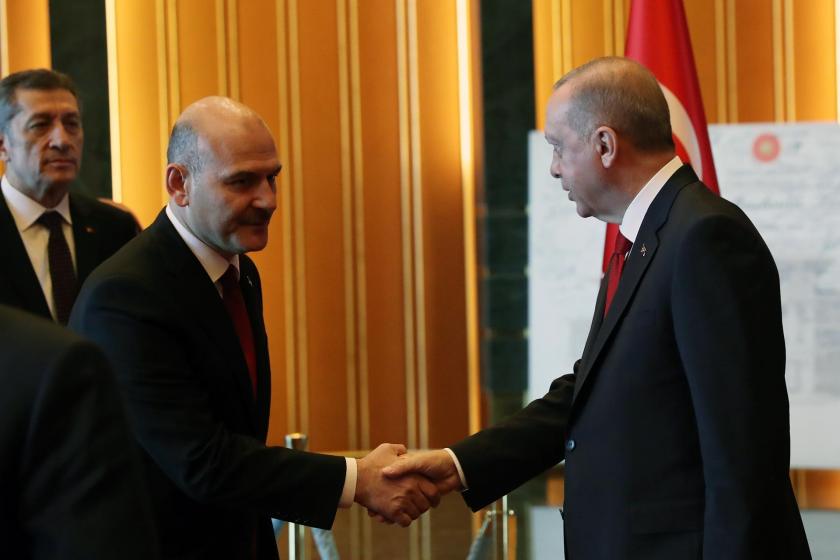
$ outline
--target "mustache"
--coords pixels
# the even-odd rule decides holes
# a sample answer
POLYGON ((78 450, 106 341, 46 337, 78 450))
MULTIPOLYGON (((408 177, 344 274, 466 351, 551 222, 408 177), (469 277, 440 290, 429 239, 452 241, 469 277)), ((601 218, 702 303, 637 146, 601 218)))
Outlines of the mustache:
POLYGON ((247 212, 243 214, 239 221, 242 225, 263 226, 269 223, 273 213, 273 210, 254 208, 250 208, 247 212))

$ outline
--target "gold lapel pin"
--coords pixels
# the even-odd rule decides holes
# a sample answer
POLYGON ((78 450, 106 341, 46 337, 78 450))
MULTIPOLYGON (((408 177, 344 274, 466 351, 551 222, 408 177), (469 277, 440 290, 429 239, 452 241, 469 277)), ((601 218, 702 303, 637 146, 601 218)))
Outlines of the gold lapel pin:
POLYGON ((85 226, 85 228, 84 228, 86 233, 95 233, 95 228, 91 226, 85 226))
POLYGON ((646 255, 647 250, 645 245, 643 242, 642 248, 641 246, 640 252, 643 257, 646 255))

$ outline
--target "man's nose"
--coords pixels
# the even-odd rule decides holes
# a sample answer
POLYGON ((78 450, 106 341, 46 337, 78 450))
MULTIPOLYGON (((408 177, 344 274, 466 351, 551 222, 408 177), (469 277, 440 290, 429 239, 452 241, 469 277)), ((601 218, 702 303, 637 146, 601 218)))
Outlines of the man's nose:
POLYGON ((69 145, 69 139, 70 135, 62 123, 58 122, 51 129, 49 138, 51 147, 63 148, 69 145))
POLYGON ((551 158, 551 164, 548 169, 548 172, 556 179, 562 179, 563 175, 560 170, 560 162, 558 161, 557 154, 554 154, 551 158))
POLYGON ((273 212, 277 206, 277 199, 275 183, 267 178, 264 178, 261 183, 256 197, 254 201, 254 206, 273 212))

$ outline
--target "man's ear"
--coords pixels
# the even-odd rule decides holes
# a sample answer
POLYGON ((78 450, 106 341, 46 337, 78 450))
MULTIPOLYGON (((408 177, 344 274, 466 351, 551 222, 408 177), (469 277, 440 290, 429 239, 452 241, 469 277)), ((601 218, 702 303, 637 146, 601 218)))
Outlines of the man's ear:
POLYGON ((594 131, 595 147, 599 155, 604 168, 609 168, 615 163, 618 149, 617 135, 614 129, 606 126, 600 126, 594 131))
POLYGON ((185 207, 189 205, 190 184, 191 180, 188 170, 182 165, 173 163, 166 166, 166 189, 169 196, 178 206, 185 207))
POLYGON ((8 162, 9 158, 8 153, 6 142, 6 134, 0 131, 0 161, 4 162, 8 162))

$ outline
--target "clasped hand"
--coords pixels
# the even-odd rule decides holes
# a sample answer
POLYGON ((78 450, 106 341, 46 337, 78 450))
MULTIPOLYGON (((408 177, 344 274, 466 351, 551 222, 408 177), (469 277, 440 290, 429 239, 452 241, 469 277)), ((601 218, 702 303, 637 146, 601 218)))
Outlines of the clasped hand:
POLYGON ((402 444, 382 444, 357 462, 357 480, 355 501, 368 509, 370 515, 382 522, 393 523, 406 527, 431 507, 437 507, 441 496, 461 486, 457 471, 451 457, 443 450, 408 453, 402 444))

